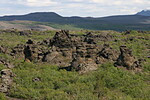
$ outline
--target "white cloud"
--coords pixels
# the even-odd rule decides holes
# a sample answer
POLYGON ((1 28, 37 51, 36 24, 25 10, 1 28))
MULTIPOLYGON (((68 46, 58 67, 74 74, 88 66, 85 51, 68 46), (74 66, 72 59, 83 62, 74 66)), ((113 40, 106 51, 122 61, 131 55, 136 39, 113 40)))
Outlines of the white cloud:
POLYGON ((15 14, 19 14, 41 11, 52 11, 58 13, 62 15, 69 16, 77 16, 75 15, 82 16, 103 16, 125 14, 133 14, 140 11, 144 9, 150 9, 150 0, 12 0, 1 0, 0 6, 0 10, 1 9, 7 9, 3 11, 1 10, 0 13, 1 14, 10 14, 8 13, 15 14))
POLYGON ((108 0, 90 0, 91 2, 98 3, 103 3, 108 0))
POLYGON ((27 0, 27 3, 25 3, 29 6, 38 6, 36 7, 45 6, 50 6, 54 4, 57 4, 57 2, 54 2, 50 0, 27 0))
POLYGON ((18 5, 19 4, 28 6, 33 7, 40 7, 49 6, 57 4, 58 3, 50 0, 17 0, 18 5))

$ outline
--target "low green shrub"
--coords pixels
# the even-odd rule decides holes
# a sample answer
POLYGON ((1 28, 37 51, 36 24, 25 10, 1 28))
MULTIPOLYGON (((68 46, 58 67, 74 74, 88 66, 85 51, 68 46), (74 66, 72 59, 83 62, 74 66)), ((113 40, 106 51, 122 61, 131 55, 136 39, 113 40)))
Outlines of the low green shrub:
POLYGON ((1 93, 0 94, 0 100, 7 100, 5 94, 1 93))

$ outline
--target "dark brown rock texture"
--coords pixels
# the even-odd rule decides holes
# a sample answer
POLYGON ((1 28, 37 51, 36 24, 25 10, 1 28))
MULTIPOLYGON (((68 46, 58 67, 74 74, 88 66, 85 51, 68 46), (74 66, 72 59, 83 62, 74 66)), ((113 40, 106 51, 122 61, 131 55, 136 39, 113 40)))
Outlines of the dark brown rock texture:
POLYGON ((139 61, 135 59, 135 58, 132 54, 132 50, 127 48, 126 46, 120 46, 120 51, 121 53, 118 58, 116 64, 115 62, 115 66, 122 66, 128 68, 126 69, 131 69, 140 68, 141 66, 139 61))
POLYGON ((62 67, 68 67, 69 70, 75 70, 80 72, 83 73, 90 71, 95 70, 98 68, 98 64, 102 64, 109 61, 114 62, 116 62, 114 66, 122 66, 127 68, 128 69, 134 69, 134 67, 139 67, 140 65, 133 56, 131 52, 133 52, 124 46, 120 46, 120 51, 121 53, 119 57, 119 53, 115 50, 108 44, 101 45, 97 44, 95 40, 100 39, 100 41, 104 41, 104 38, 106 41, 113 40, 113 36, 106 34, 108 35, 93 35, 92 33, 88 33, 85 35, 81 35, 69 34, 69 31, 67 31, 61 30, 63 31, 56 32, 55 36, 51 39, 47 39, 37 43, 32 40, 28 40, 25 45, 18 45, 13 49, 11 54, 14 56, 20 55, 20 56, 24 57, 25 61, 32 62, 44 62, 62 67))

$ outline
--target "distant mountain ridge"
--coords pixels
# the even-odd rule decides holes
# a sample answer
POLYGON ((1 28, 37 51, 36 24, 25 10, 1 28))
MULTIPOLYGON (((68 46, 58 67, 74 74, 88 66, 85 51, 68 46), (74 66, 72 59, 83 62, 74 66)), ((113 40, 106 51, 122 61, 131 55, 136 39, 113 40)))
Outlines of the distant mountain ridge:
POLYGON ((35 12, 37 13, 32 13, 24 15, 6 16, 0 17, 0 21, 6 21, 23 20, 32 21, 43 22, 56 24, 65 25, 72 25, 76 27, 84 29, 97 30, 115 30, 119 31, 132 29, 135 30, 150 30, 150 16, 144 16, 139 13, 138 13, 134 15, 126 15, 112 16, 96 18, 92 17, 78 17, 80 16, 66 17, 60 16, 60 15, 54 12, 35 12))
POLYGON ((0 21, 6 21, 21 20, 36 21, 43 22, 49 22, 55 20, 57 20, 63 18, 59 15, 53 12, 35 12, 37 13, 32 13, 24 15, 18 15, 6 16, 0 17, 0 21))
POLYGON ((150 16, 150 10, 142 10, 142 11, 137 13, 137 15, 148 16, 150 16))

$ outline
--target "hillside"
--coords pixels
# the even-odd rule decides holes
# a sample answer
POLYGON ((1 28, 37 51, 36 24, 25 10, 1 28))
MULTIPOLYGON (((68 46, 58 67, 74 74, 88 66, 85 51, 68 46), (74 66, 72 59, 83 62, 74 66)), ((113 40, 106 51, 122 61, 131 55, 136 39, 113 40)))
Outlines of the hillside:
POLYGON ((0 21, 7 21, 20 20, 24 20, 33 21, 42 22, 43 24, 51 26, 56 25, 56 26, 58 25, 63 26, 67 25, 72 26, 76 28, 84 29, 97 30, 114 30, 118 31, 129 30, 149 30, 150 24, 150 16, 142 16, 137 14, 135 15, 126 15, 116 16, 102 17, 98 18, 90 17, 64 17, 57 14, 53 12, 38 12, 36 13, 32 13, 25 15, 7 16, 0 17, 0 21))
POLYGON ((32 30, 30 29, 35 30, 43 31, 48 30, 55 30, 55 29, 49 26, 38 24, 35 22, 29 21, 25 21, 21 20, 23 21, 19 20, 21 21, 17 20, 19 21, 16 20, 14 21, 0 21, 0 29, 11 29, 15 28, 13 29, 24 30, 32 30))
POLYGON ((30 30, 26 30, 22 31, 14 29, 8 30, 0 30, 0 96, 0 100, 149 100, 150 98, 150 55, 150 31, 126 31, 122 32, 110 31, 89 31, 85 30, 77 31, 67 31, 63 30, 59 31, 54 30, 44 31, 30 30))

